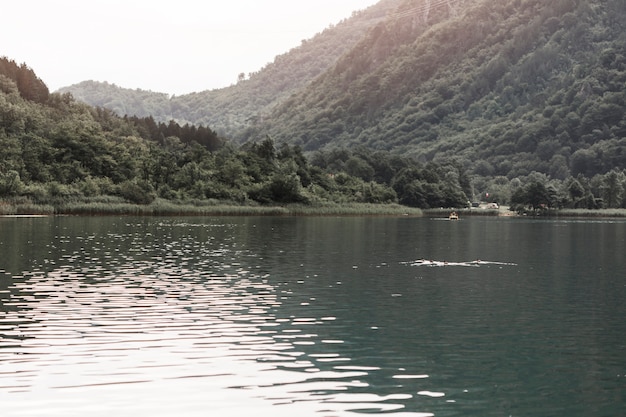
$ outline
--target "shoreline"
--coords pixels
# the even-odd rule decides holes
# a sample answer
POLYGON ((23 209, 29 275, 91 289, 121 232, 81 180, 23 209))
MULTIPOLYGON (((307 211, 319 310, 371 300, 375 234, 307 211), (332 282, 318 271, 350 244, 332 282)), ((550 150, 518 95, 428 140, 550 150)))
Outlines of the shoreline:
POLYGON ((420 209, 394 204, 351 203, 343 204, 303 205, 299 204, 267 206, 229 204, 228 202, 209 204, 179 203, 166 200, 158 200, 147 205, 117 202, 113 203, 83 202, 68 203, 57 205, 28 203, 24 204, 0 201, 0 217, 13 217, 80 216, 185 216, 387 216, 441 218, 447 219, 451 211, 457 212, 460 218, 467 217, 537 218, 626 218, 626 209, 568 209, 550 210, 537 216, 522 214, 509 210, 509 206, 502 206, 497 209, 469 208, 457 209, 440 208, 432 209, 420 209))
POLYGON ((447 209, 443 208, 431 209, 424 209, 424 216, 434 218, 448 218, 450 212, 454 211, 458 214, 460 219, 464 217, 483 217, 516 218, 535 218, 539 219, 543 218, 547 219, 568 218, 626 218, 626 208, 620 209, 552 209, 540 214, 534 216, 531 214, 521 214, 517 212, 509 210, 509 206, 501 206, 497 209, 468 208, 460 209, 447 209))

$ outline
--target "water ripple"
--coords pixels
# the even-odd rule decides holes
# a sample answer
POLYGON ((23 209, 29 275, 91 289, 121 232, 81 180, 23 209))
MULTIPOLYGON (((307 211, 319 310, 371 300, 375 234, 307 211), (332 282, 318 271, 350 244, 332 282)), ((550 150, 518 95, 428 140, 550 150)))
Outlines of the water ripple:
POLYGON ((173 416, 316 415, 325 417, 370 414, 422 417, 449 415, 621 415, 624 374, 623 318, 624 314, 624 223, 553 226, 551 222, 468 220, 451 229, 441 222, 386 218, 272 218, 188 219, 51 217, 28 219, 0 219, 0 402, 3 416, 57 417, 127 415, 173 416), (462 261, 477 258, 496 261, 462 261))
MULTIPOLYGON (((104 415, 90 408, 96 396, 110 399, 114 403, 131 404, 131 397, 139 401, 149 401, 154 415, 167 415, 168 408, 149 394, 156 389, 187 400, 185 415, 193 414, 199 400, 213 408, 233 396, 225 410, 235 416, 242 409, 232 404, 254 404, 254 409, 279 405, 290 410, 287 415, 307 404, 306 408, 336 415, 351 411, 388 412, 404 409, 403 401, 413 398, 412 394, 380 395, 365 392, 370 385, 363 380, 382 369, 376 366, 347 365, 352 359, 334 350, 346 341, 321 335, 315 330, 335 321, 337 317, 324 315, 280 317, 277 312, 288 296, 268 282, 268 276, 242 264, 241 260, 255 255, 222 243, 218 245, 212 239, 202 242, 182 237, 161 247, 127 245, 128 236, 112 233, 100 240, 94 233, 79 238, 81 246, 11 279, 12 284, 4 294, 0 322, 2 333, 0 340, 0 394, 7 399, 6 410, 16 410, 28 415, 28 410, 45 408, 58 411, 104 415), (127 246, 125 250, 112 249, 115 244, 127 246), (198 398, 198 391, 213 393, 198 398), (181 385, 190 390, 181 394, 181 385), (226 390, 231 394, 214 394, 226 390)), ((56 244, 67 245, 70 238, 60 237, 56 244)), ((301 306, 308 307, 317 300, 311 298, 301 306)))

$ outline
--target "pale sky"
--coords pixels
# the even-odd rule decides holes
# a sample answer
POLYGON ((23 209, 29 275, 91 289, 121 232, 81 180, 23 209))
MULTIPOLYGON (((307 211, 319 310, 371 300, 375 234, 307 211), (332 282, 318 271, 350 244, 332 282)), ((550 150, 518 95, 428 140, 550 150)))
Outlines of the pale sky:
POLYGON ((274 57, 300 45, 303 39, 309 39, 330 25, 350 16, 354 10, 363 10, 379 0, 4 0, 0 6, 0 55, 27 65, 45 82, 51 91, 86 80, 105 81, 127 88, 138 88, 177 95, 224 87, 236 82, 238 74, 254 72, 273 61, 274 57))

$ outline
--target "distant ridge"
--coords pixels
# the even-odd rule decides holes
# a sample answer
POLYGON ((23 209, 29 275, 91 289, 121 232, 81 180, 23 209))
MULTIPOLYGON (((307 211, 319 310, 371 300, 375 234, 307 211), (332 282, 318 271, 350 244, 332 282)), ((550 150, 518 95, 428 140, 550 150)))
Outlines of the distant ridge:
POLYGON ((328 27, 309 40, 303 40, 302 44, 279 56, 259 71, 246 75, 244 79, 229 87, 170 97, 166 94, 136 89, 123 88, 107 82, 86 81, 59 89, 61 93, 70 92, 77 99, 92 105, 106 107, 120 115, 153 116, 155 120, 164 122, 173 119, 179 122, 209 125, 222 135, 234 138, 240 137, 243 131, 292 94, 304 88, 309 82, 335 64, 338 58, 351 49, 371 28, 385 19, 404 0, 383 0, 375 5, 358 12, 336 24, 328 27))

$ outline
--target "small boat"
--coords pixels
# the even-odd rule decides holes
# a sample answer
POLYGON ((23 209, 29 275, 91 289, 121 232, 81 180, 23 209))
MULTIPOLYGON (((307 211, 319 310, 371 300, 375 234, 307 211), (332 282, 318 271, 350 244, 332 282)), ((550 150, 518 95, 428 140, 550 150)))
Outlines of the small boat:
POLYGON ((459 220, 459 217, 457 213, 455 212, 451 212, 449 215, 448 219, 451 220, 459 220))

